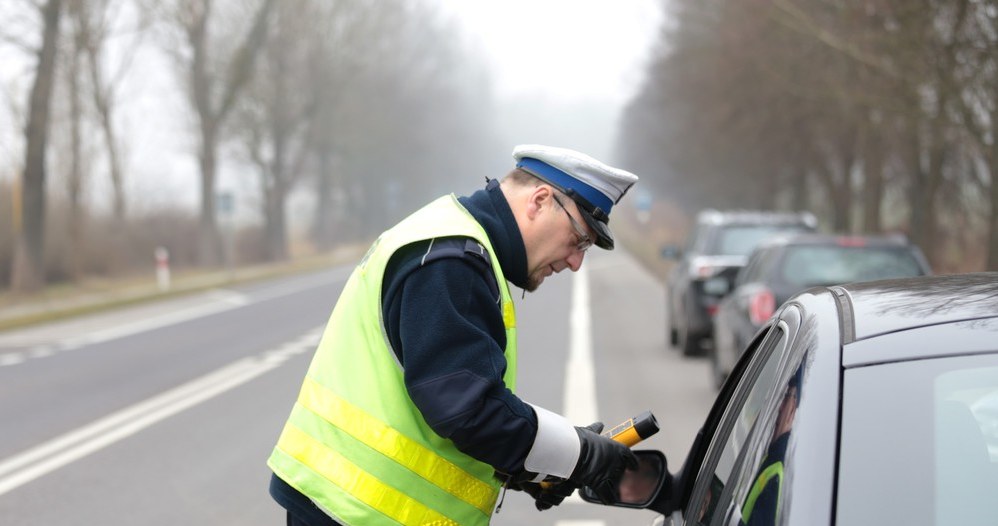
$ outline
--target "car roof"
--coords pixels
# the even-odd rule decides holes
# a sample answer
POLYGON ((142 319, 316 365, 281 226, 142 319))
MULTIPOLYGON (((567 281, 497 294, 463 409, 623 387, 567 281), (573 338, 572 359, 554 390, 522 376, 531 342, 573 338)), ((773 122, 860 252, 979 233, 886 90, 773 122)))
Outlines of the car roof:
POLYGON ((998 272, 941 275, 857 283, 832 287, 832 292, 838 296, 843 307, 843 344, 880 335, 933 325, 994 317, 998 316, 998 272))
POLYGON ((766 240, 757 248, 766 248, 783 246, 816 245, 829 245, 879 247, 901 247, 912 246, 904 235, 845 235, 810 233, 797 233, 795 234, 780 234, 766 240))
POLYGON ((702 224, 722 225, 731 224, 804 224, 812 228, 816 227, 817 221, 814 215, 809 212, 798 212, 755 210, 730 210, 720 211, 712 209, 707 209, 698 213, 697 221, 702 224))

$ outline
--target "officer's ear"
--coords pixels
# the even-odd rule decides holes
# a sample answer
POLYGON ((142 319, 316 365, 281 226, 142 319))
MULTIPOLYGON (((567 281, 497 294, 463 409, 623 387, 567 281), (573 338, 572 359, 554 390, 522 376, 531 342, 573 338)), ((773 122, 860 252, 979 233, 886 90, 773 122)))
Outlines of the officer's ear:
POLYGON ((553 192, 550 186, 542 184, 528 189, 526 193, 526 210, 528 218, 535 220, 545 208, 553 205, 553 192))

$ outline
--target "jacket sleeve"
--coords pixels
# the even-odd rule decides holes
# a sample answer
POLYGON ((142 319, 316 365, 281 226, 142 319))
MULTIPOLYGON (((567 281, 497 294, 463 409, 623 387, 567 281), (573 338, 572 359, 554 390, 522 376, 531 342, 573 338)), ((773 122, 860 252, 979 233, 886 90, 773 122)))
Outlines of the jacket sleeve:
POLYGON ((424 264, 390 266, 384 298, 385 327, 393 347, 403 365, 406 385, 411 398, 431 428, 441 436, 451 439, 461 451, 506 473, 519 473, 537 434, 537 418, 532 407, 513 394, 502 381, 507 365, 503 352, 505 347, 505 329, 495 293, 487 278, 492 272, 470 257, 446 257, 424 264))

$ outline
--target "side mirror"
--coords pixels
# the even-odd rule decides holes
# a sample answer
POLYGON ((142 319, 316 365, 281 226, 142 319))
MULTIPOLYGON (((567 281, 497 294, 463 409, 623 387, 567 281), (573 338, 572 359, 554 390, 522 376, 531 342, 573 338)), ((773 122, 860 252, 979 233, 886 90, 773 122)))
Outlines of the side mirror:
MULTIPOLYGON (((655 450, 634 450, 640 464, 636 470, 626 470, 617 487, 618 500, 608 504, 614 506, 632 508, 648 508, 663 491, 667 492, 671 491, 672 476, 668 473, 666 458, 662 452, 655 450)), ((579 489, 579 495, 584 501, 599 504, 603 504, 593 491, 587 487, 579 489)))
POLYGON ((663 247, 660 253, 662 258, 667 259, 671 259, 676 260, 680 259, 682 251, 679 246, 670 244, 663 247))

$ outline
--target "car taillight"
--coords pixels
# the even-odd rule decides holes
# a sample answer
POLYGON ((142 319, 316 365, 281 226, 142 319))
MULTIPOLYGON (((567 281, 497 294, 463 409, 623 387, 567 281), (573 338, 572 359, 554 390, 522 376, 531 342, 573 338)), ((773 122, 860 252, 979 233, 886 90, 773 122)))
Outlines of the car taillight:
POLYGON ((760 326, 768 320, 773 314, 775 310, 775 299, 773 293, 768 289, 764 288, 753 294, 749 300, 749 316, 752 323, 757 326, 760 326))
POLYGON ((864 247, 866 244, 866 240, 861 237, 853 236, 840 236, 835 240, 839 246, 846 247, 864 247))

